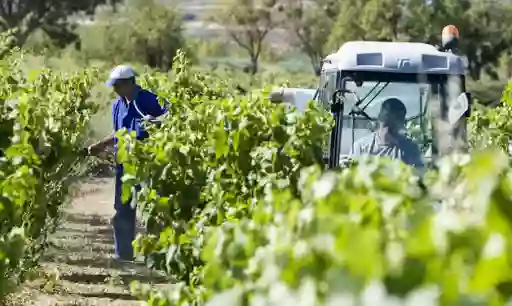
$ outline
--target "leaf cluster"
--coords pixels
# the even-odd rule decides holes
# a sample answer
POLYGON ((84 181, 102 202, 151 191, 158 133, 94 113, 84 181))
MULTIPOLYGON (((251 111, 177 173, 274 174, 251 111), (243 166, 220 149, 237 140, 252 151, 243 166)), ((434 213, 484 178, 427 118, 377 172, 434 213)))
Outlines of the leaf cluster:
POLYGON ((170 115, 158 126, 148 126, 151 136, 142 142, 125 132, 118 135, 119 143, 118 158, 124 168, 124 194, 129 196, 131 187, 141 183, 138 204, 143 213, 150 234, 136 241, 138 251, 149 257, 154 266, 187 283, 200 283, 194 273, 202 264, 200 253, 205 235, 211 227, 217 226, 230 219, 237 219, 251 213, 257 200, 276 184, 281 188, 297 186, 300 169, 304 166, 323 163, 323 151, 332 120, 312 105, 310 111, 301 115, 283 105, 272 104, 262 94, 243 97, 230 95, 227 86, 215 79, 191 72, 182 58, 178 57, 175 67, 175 79, 170 83, 166 75, 153 75, 148 81, 148 88, 158 87, 157 93, 169 103, 170 115))
POLYGON ((60 216, 60 208, 66 201, 71 187, 78 177, 83 161, 82 147, 89 134, 89 120, 98 107, 89 98, 90 89, 97 80, 97 72, 87 71, 67 75, 56 73, 47 69, 41 69, 27 74, 22 70, 23 54, 18 51, 8 49, 9 34, 5 34, 0 41, 5 48, 6 57, 0 61, 0 214, 0 269, 4 276, 0 284, 0 300, 18 284, 24 280, 28 270, 36 265, 46 246, 48 234, 54 231, 60 216))
MULTIPOLYGON (((125 132, 119 133, 119 157, 125 168, 124 194, 129 196, 131 187, 141 184, 138 199, 149 233, 139 236, 134 243, 138 252, 144 254, 153 267, 166 272, 172 285, 166 292, 133 283, 132 291, 150 305, 272 305, 276 304, 337 305, 362 304, 501 305, 510 300, 512 223, 509 157, 498 149, 476 150, 472 155, 449 156, 439 161, 437 170, 430 170, 421 180, 412 169, 397 161, 382 159, 363 159, 338 171, 325 171, 321 160, 326 137, 332 124, 328 116, 313 105, 302 115, 292 109, 273 104, 256 93, 248 97, 234 97, 228 85, 212 76, 198 74, 191 71, 181 54, 175 64, 177 78, 169 83, 166 75, 155 74, 143 78, 149 88, 157 88, 160 96, 170 102, 170 113, 160 126, 149 126, 151 137, 141 142, 125 132)), ((479 133, 494 124, 501 133, 507 133, 508 90, 502 107, 484 112, 477 109, 471 119, 471 133, 479 133)), ((492 134, 491 147, 503 147, 509 143, 497 132, 492 134)))

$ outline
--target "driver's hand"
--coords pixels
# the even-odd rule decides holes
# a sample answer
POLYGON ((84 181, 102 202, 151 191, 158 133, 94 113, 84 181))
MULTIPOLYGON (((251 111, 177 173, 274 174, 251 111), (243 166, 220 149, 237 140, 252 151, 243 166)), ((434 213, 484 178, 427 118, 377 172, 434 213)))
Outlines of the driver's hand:
POLYGON ((342 157, 340 157, 340 166, 344 166, 348 167, 358 163, 358 160, 365 155, 346 155, 342 157))

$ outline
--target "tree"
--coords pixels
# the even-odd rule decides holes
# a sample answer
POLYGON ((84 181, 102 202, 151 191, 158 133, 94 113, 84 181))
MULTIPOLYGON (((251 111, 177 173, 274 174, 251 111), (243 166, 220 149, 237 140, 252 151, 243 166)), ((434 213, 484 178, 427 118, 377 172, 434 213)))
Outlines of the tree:
POLYGON ((512 17, 512 8, 510 4, 489 1, 483 2, 479 2, 475 1, 471 1, 472 6, 467 15, 467 20, 462 28, 461 51, 468 57, 468 68, 470 76, 475 80, 479 80, 483 73, 489 75, 492 79, 497 80, 498 76, 496 68, 502 55, 509 51, 512 46, 512 35, 510 27, 507 24, 512 17))
POLYGON ((479 82, 471 81, 467 83, 468 90, 472 95, 476 101, 480 104, 491 106, 497 105, 501 100, 504 93, 508 80, 503 80, 499 81, 493 81, 479 82))
MULTIPOLYGON (((18 46, 22 46, 30 35, 37 29, 41 29, 53 40, 59 45, 67 44, 78 37, 73 32, 73 26, 68 17, 78 12, 93 13, 96 6, 105 2, 105 0, 2 0, 0 3, 0 31, 4 31, 16 29, 13 44, 18 46)), ((116 3, 121 0, 107 0, 111 3, 116 3)))
POLYGON ((334 23, 331 33, 328 38, 327 44, 327 48, 333 52, 338 50, 342 44, 348 41, 361 39, 364 35, 364 30, 358 20, 359 11, 360 13, 363 9, 365 0, 342 0, 340 6, 339 13, 334 23))
POLYGON ((327 44, 333 51, 338 49, 343 43, 353 40, 364 40, 393 41, 398 40, 402 31, 403 6, 401 0, 342 0, 340 6, 339 13, 335 22, 327 44))
POLYGON ((285 23, 292 33, 296 36, 299 47, 310 59, 313 69, 318 76, 320 73, 322 59, 326 56, 325 47, 327 42, 339 9, 338 1, 326 0, 316 0, 308 2, 301 0, 286 0, 281 6, 286 18, 285 23))
POLYGON ((422 0, 410 0, 407 6, 406 33, 410 40, 438 44, 441 38, 441 30, 445 25, 452 24, 458 27, 461 36, 459 51, 468 58, 468 72, 473 80, 479 80, 484 72, 494 79, 499 78, 496 69, 500 59, 512 46, 512 32, 506 22, 512 18, 512 8, 511 4, 499 1, 457 0, 439 0, 426 3, 422 0))
POLYGON ((333 49, 350 40, 374 40, 387 41, 404 40, 427 43, 436 45, 440 43, 442 27, 452 24, 458 27, 461 35, 460 45, 458 51, 467 57, 469 74, 473 80, 479 80, 483 74, 487 74, 493 79, 498 79, 499 75, 496 68, 504 54, 509 51, 512 46, 512 31, 507 22, 512 16, 512 4, 502 1, 456 0, 434 0, 430 1, 420 0, 342 0, 340 12, 335 23, 327 45, 333 49))
POLYGON ((402 29, 403 13, 403 0, 366 0, 361 13, 357 15, 362 28, 364 29, 364 40, 393 41, 399 40, 402 29))
POLYGON ((247 52, 250 58, 250 63, 249 72, 253 74, 257 73, 259 66, 259 60, 262 50, 262 45, 269 32, 275 28, 277 24, 277 0, 264 0, 260 2, 253 0, 233 0, 226 8, 222 8, 213 19, 218 23, 224 26, 230 37, 243 49, 247 52))
POLYGON ((116 13, 110 8, 106 10, 98 10, 95 16, 95 24, 82 28, 82 52, 89 58, 96 58, 108 61, 123 62, 142 62, 153 68, 159 68, 163 70, 169 70, 172 66, 172 61, 178 50, 185 47, 185 40, 183 36, 183 27, 181 15, 171 7, 153 0, 129 0, 122 6, 118 6, 116 13))

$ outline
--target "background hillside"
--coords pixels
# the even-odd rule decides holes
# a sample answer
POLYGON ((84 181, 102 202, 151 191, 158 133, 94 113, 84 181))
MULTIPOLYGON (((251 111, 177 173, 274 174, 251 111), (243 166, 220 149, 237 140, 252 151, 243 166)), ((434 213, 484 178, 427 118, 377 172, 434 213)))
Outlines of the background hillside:
POLYGON ((99 65, 103 68, 110 67, 122 62, 159 69, 168 70, 177 48, 184 48, 196 67, 229 74, 245 86, 251 86, 263 79, 280 84, 290 81, 296 85, 314 87, 317 82, 315 77, 322 58, 339 48, 347 40, 416 41, 439 44, 441 29, 448 24, 456 24, 461 34, 460 53, 468 58, 468 81, 479 101, 485 104, 496 103, 500 100, 500 91, 512 75, 512 30, 506 26, 512 15, 511 1, 444 0, 440 1, 392 0, 337 1, 327 0, 270 0, 260 1, 238 0, 153 0, 149 1, 137 0, 80 0, 72 7, 61 7, 58 1, 49 1, 48 6, 56 12, 51 14, 34 6, 27 6, 17 15, 7 10, 3 11, 3 18, 10 21, 3 28, 25 27, 26 35, 22 35, 17 43, 33 55, 32 65, 38 66, 42 62, 62 67, 99 65), (32 28, 27 28, 24 18, 36 11, 41 16, 32 28))

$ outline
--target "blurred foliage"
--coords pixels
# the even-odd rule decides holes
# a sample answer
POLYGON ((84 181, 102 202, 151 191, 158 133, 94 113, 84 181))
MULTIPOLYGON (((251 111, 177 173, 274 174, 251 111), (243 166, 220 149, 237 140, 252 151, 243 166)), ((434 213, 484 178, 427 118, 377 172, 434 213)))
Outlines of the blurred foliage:
POLYGON ((469 137, 472 147, 479 148, 497 147, 512 154, 512 123, 510 119, 512 115, 512 97, 511 93, 512 87, 512 83, 509 83, 502 94, 501 101, 497 106, 490 108, 475 104, 469 123, 469 137))

